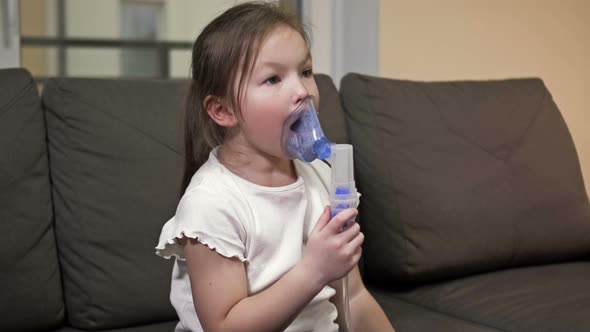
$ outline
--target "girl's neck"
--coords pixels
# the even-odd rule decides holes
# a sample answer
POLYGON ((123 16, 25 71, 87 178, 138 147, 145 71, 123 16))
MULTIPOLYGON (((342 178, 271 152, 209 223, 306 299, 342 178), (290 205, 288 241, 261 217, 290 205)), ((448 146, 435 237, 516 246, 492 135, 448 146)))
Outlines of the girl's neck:
POLYGON ((217 157, 221 163, 233 173, 242 178, 248 181, 258 185, 270 187, 276 187, 285 186, 294 183, 297 179, 296 171, 293 163, 290 159, 280 158, 262 153, 245 145, 237 144, 224 144, 217 150, 217 157))

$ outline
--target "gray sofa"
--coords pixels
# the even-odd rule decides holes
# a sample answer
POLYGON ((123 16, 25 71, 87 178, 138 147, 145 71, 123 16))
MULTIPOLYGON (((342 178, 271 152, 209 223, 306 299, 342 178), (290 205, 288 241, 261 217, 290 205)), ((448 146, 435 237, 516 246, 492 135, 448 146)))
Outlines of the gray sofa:
MULTIPOLYGON (((539 79, 434 83, 393 80, 350 74, 342 80, 340 92, 326 75, 316 75, 321 94, 320 117, 325 133, 334 141, 354 144, 357 184, 361 193, 360 221, 366 237, 362 263, 364 280, 399 332, 430 331, 590 331, 590 210, 574 145, 564 122, 547 89, 539 79)), ((171 263, 153 254, 161 226, 174 212, 179 196, 182 161, 181 113, 186 81, 51 79, 44 84, 41 98, 29 73, 22 69, 0 70, 0 228, 5 239, 0 243, 0 331, 172 331, 177 319, 168 299, 171 263)))

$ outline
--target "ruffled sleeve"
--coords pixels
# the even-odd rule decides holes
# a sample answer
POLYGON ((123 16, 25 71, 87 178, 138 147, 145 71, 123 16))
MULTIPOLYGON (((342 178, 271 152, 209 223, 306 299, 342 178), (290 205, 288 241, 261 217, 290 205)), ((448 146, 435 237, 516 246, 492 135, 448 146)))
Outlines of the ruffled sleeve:
POLYGON ((236 257, 242 262, 246 261, 246 231, 242 220, 240 220, 236 204, 232 203, 230 196, 203 190, 197 189, 185 194, 179 203, 176 213, 163 227, 156 250, 156 254, 165 258, 176 257, 180 260, 185 260, 182 244, 178 241, 184 237, 195 239, 223 256, 230 258, 236 257))

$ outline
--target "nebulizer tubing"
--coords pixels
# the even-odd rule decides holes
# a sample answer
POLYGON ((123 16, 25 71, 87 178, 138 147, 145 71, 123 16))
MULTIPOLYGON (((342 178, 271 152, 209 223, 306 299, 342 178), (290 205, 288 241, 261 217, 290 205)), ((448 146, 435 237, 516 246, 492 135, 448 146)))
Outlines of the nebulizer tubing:
POLYGON ((343 306, 345 326, 343 332, 352 332, 351 324, 350 311, 348 292, 348 283, 349 279, 348 274, 344 277, 343 282, 342 290, 343 294, 343 306))
MULTIPOLYGON (((348 208, 356 208, 358 204, 358 197, 354 181, 352 151, 352 144, 334 144, 328 141, 321 128, 312 96, 308 96, 301 101, 294 111, 289 114, 284 123, 281 139, 282 149, 290 158, 310 162, 316 159, 328 160, 332 168, 331 175, 331 182, 328 187, 332 218, 341 211, 348 208)), ((351 332, 351 325, 348 292, 348 273, 343 279, 342 291, 343 297, 344 332, 351 332)), ((354 220, 349 220, 342 229, 346 228, 354 220)))

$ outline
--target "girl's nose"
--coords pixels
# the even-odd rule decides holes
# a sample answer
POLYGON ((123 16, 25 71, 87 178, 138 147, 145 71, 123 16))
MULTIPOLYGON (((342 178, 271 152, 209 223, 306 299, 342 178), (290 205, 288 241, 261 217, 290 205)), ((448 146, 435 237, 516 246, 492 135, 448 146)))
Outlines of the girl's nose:
POLYGON ((300 79, 297 79, 295 83, 294 90, 294 100, 295 104, 299 104, 303 99, 309 95, 309 92, 307 88, 304 84, 300 79))

